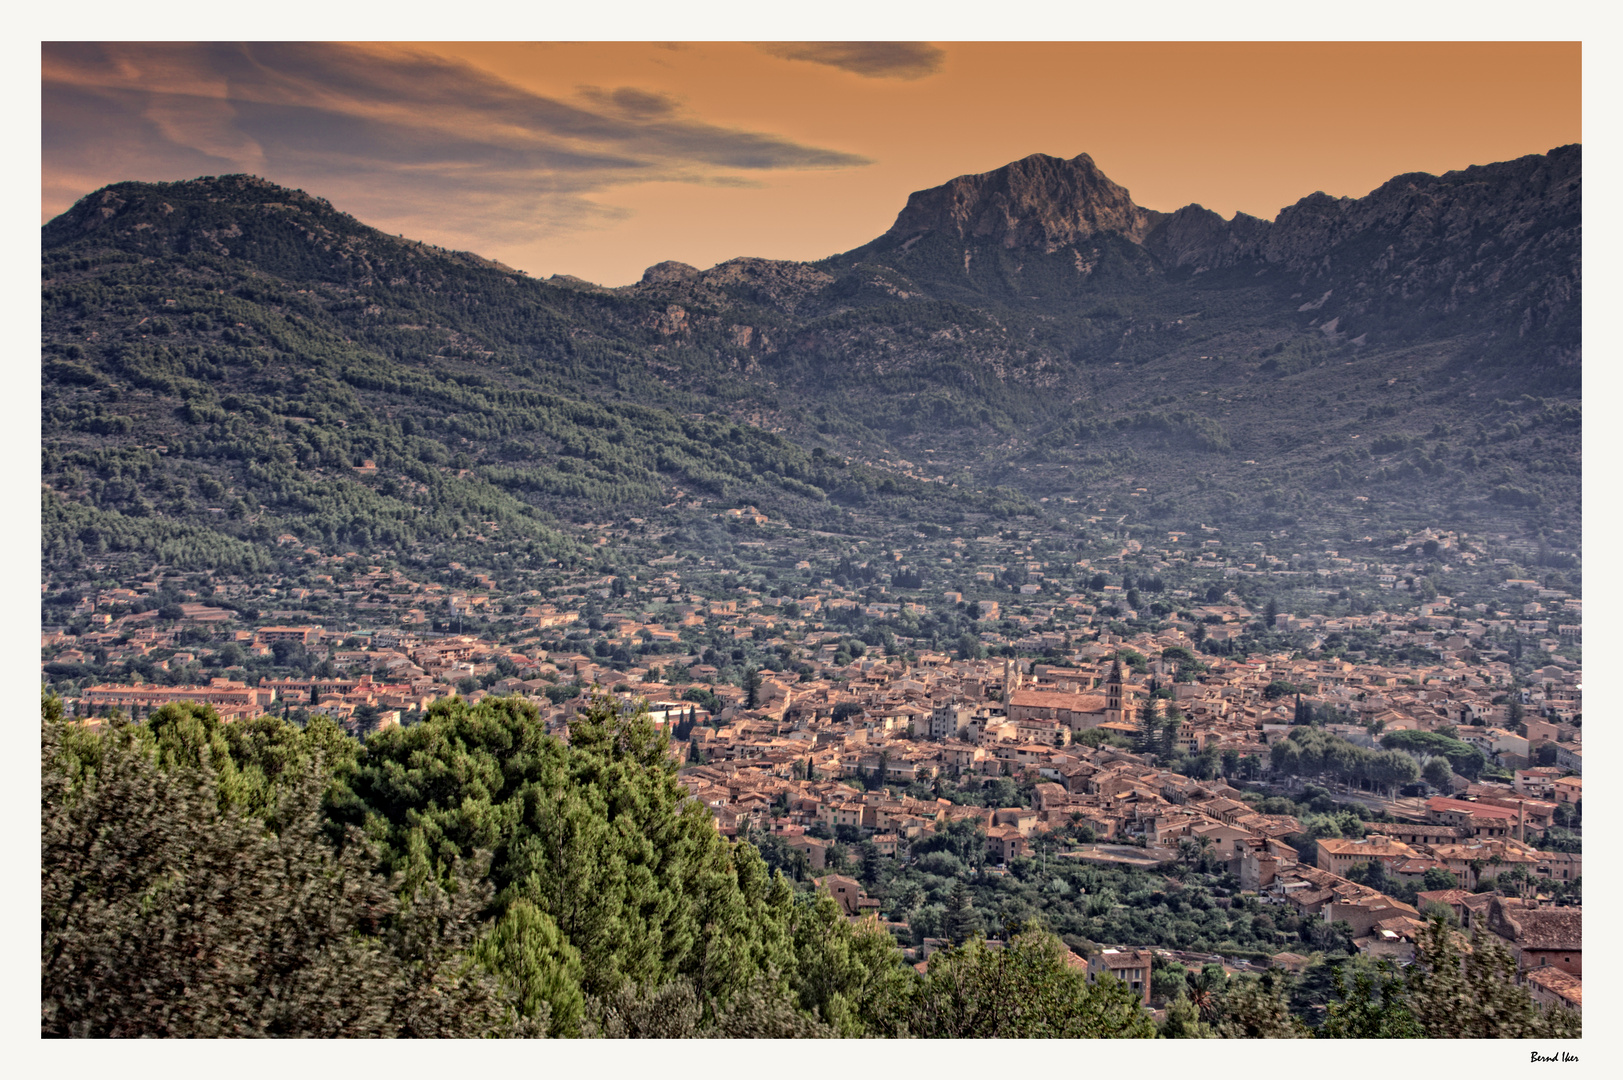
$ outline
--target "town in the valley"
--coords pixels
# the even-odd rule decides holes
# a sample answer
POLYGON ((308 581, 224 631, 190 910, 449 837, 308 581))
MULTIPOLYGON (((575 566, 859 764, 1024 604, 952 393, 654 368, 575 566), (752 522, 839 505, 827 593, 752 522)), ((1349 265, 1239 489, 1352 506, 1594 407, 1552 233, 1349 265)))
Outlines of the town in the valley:
MULTIPOLYGON (((749 506, 714 514, 734 543, 705 555, 667 551, 634 565, 505 573, 324 554, 284 537, 282 574, 242 579, 104 562, 77 580, 46 580, 42 681, 83 724, 144 715, 171 702, 207 703, 223 721, 327 715, 357 736, 415 722, 444 697, 516 696, 531 703, 562 738, 578 710, 607 693, 667 729, 679 778, 726 836, 752 838, 799 882, 831 894, 852 920, 877 920, 921 967, 948 933, 916 890, 876 886, 942 834, 976 837, 960 866, 978 881, 1075 864, 1153 873, 1174 864, 1202 868, 1222 909, 1251 911, 1251 938, 1224 948, 1212 938, 1108 940, 1073 962, 1127 980, 1149 1006, 1158 971, 1302 969, 1314 944, 1307 928, 1334 928, 1357 953, 1407 961, 1431 914, 1500 936, 1537 1001, 1576 1011, 1581 1005, 1582 600, 1545 544, 1429 528, 1398 536, 1232 543, 1218 529, 1118 537, 1095 517, 1076 521, 1107 541, 1082 555, 1071 524, 980 523, 876 539, 797 535, 749 506)), ((647 535, 638 523, 586 527, 603 544, 647 535)))

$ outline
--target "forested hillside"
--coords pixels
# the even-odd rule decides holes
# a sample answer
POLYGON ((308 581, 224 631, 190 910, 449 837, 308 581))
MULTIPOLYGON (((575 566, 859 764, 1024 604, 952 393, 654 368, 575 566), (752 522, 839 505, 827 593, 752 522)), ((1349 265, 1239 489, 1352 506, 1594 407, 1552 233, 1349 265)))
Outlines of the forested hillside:
POLYGON ((704 508, 753 505, 802 529, 881 530, 896 521, 1043 514, 1041 499, 1087 503, 1160 528, 1214 520, 1244 531, 1291 530, 1326 521, 1355 530, 1508 521, 1573 530, 1578 526, 1578 150, 1437 177, 1400 177, 1363 200, 1307 199, 1270 225, 1151 213, 1128 232, 1080 225, 1098 191, 1052 180, 1079 163, 1054 160, 998 180, 1042 223, 1001 236, 944 231, 915 209, 875 243, 814 265, 738 258, 707 271, 665 262, 624 290, 558 277, 542 283, 487 260, 378 233, 312 196, 239 175, 168 184, 123 183, 87 196, 43 230, 43 555, 54 566, 120 550, 185 569, 267 570, 280 546, 423 553, 482 567, 581 564, 591 555, 566 526, 608 513, 676 524, 704 508))
POLYGON ((487 564, 496 557, 569 564, 587 555, 556 528, 559 517, 580 520, 606 510, 651 512, 675 498, 747 499, 813 525, 880 496, 896 507, 992 506, 997 497, 955 493, 956 501, 916 482, 812 453, 780 437, 709 410, 693 395, 675 394, 625 361, 639 342, 608 337, 618 303, 530 282, 466 256, 433 252, 368 230, 311 198, 240 178, 180 185, 189 202, 160 185, 123 185, 98 200, 112 224, 139 217, 127 235, 60 219, 49 226, 44 318, 54 340, 45 365, 45 552, 48 562, 71 562, 104 550, 135 550, 186 568, 265 569, 281 536, 328 551, 432 548, 441 555, 487 564), (167 234, 144 227, 152 217, 176 222, 167 234), (247 208, 264 215, 244 228, 237 220, 247 208), (233 232, 230 254, 213 238, 233 232), (621 381, 644 392, 620 393, 621 381))

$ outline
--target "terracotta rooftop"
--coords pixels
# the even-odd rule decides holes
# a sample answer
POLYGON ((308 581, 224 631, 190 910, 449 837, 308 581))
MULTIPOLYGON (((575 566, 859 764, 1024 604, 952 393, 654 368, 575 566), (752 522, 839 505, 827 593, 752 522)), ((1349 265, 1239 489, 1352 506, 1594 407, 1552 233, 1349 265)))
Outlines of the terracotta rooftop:
POLYGON ((1009 706, 1068 709, 1073 712, 1104 712, 1108 703, 1103 695, 1092 694, 1072 694, 1054 691, 1019 689, 1010 695, 1009 706))
POLYGON ((1525 976, 1527 982, 1535 985, 1581 1008, 1582 996, 1582 982, 1580 977, 1554 967, 1546 967, 1531 969, 1525 976))
POLYGON ((1524 948, 1580 951, 1582 947, 1582 923, 1581 908, 1557 908, 1515 909, 1503 908, 1503 915, 1507 923, 1516 930, 1515 941, 1524 948))

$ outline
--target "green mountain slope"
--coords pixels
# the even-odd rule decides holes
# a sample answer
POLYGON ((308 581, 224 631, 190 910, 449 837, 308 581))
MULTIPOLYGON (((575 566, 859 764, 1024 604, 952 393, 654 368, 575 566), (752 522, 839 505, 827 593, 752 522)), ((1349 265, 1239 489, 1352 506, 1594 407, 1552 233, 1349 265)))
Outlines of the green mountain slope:
POLYGON ((534 281, 495 262, 379 233, 312 196, 241 175, 170 184, 122 183, 89 195, 42 230, 43 513, 47 562, 73 566, 100 552, 131 552, 186 568, 267 569, 283 547, 431 553, 472 566, 582 564, 592 557, 572 523, 635 517, 673 523, 726 506, 754 505, 804 530, 883 530, 899 522, 1084 509, 1159 528, 1211 521, 1242 531, 1338 528, 1369 532, 1419 523, 1578 528, 1580 151, 1574 147, 1440 177, 1400 176, 1360 201, 1310 196, 1272 221, 1144 210, 1085 159, 1033 158, 912 196, 894 228, 867 246, 813 265, 740 258, 705 271, 663 262, 635 286, 609 290, 570 278, 534 281))
MULTIPOLYGON (((644 359, 657 330, 638 330, 636 299, 543 284, 466 254, 443 252, 380 234, 312 198, 242 176, 166 185, 122 184, 87 198, 45 228, 43 396, 45 557, 71 561, 106 550, 139 551, 182 567, 264 569, 280 542, 332 551, 426 548, 486 565, 494 557, 569 564, 587 555, 558 523, 656 510, 681 498, 755 503, 808 525, 836 521, 880 495, 939 514, 950 500, 929 486, 807 451, 787 439, 715 412, 705 398, 667 384, 644 359)), ((964 504, 991 506, 994 497, 965 494, 964 504)))

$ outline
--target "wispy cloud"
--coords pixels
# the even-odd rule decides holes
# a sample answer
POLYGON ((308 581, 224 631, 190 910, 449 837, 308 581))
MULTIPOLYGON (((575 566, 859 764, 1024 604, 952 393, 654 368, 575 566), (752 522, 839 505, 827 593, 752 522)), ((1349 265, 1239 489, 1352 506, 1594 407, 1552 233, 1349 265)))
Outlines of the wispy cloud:
POLYGON ((915 80, 934 74, 941 69, 945 55, 942 49, 924 42, 801 42, 797 43, 761 43, 757 47, 770 54, 781 58, 828 65, 869 78, 885 78, 915 80))
POLYGON ((398 220, 429 218, 472 239, 528 233, 531 237, 620 215, 592 197, 624 184, 651 181, 737 185, 772 171, 849 168, 870 163, 863 156, 802 144, 781 136, 706 123, 669 95, 640 87, 580 87, 570 101, 536 94, 465 64, 406 48, 308 44, 46 44, 43 49, 43 143, 48 193, 67 177, 100 175, 113 179, 171 179, 242 170, 318 192, 368 213, 398 220))
POLYGON ((636 120, 647 120, 670 117, 676 114, 679 104, 675 98, 664 94, 631 87, 622 87, 611 90, 589 85, 577 86, 577 93, 601 110, 636 120))

